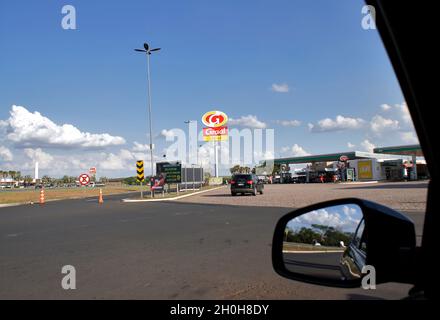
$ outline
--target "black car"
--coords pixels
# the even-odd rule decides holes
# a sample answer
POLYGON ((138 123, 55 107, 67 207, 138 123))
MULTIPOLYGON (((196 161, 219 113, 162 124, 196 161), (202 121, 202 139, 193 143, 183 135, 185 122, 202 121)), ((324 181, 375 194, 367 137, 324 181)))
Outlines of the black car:
POLYGON ((234 174, 230 182, 231 186, 231 196, 235 196, 239 193, 243 194, 250 193, 256 197, 258 191, 261 194, 263 194, 264 185, 262 181, 258 179, 258 177, 254 174, 234 174))

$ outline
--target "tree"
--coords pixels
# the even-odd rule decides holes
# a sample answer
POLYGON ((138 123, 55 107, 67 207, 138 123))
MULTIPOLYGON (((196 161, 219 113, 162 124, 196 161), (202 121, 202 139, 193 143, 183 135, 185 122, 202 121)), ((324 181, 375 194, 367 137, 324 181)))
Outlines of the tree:
POLYGON ((288 232, 287 237, 287 241, 292 242, 308 244, 313 244, 317 241, 321 239, 321 234, 317 232, 316 232, 312 229, 304 227, 303 227, 299 230, 300 231, 295 233, 291 232, 288 232))
POLYGON ((44 175, 41 180, 43 184, 44 183, 49 183, 53 180, 47 175, 44 175))
POLYGON ((108 178, 104 176, 102 177, 100 177, 99 181, 102 183, 108 183, 108 178))
POLYGON ((232 174, 238 173, 242 173, 246 174, 247 173, 251 173, 251 168, 246 166, 247 167, 239 166, 241 165, 236 165, 229 169, 232 174))
MULTIPOLYGON (((140 185, 140 182, 137 181, 137 177, 135 176, 131 177, 128 177, 123 179, 123 183, 129 185, 140 185)), ((149 182, 149 178, 147 178, 144 180, 147 184, 149 182)))
POLYGON ((281 173, 281 165, 279 164, 274 164, 272 172, 272 175, 274 175, 278 173, 281 173))
POLYGON ((26 175, 24 178, 24 182, 27 184, 28 184, 32 183, 33 179, 30 175, 26 175))

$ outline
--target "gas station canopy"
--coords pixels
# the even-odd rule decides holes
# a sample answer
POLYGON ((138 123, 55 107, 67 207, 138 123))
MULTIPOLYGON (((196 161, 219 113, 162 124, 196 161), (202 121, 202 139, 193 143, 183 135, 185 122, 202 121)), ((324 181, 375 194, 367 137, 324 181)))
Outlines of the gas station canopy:
POLYGON ((391 154, 406 155, 419 157, 423 157, 423 153, 420 145, 407 145, 403 146, 385 147, 383 147, 374 149, 374 153, 391 154))
POLYGON ((342 156, 347 157, 347 160, 365 159, 369 159, 373 158, 381 160, 392 160, 397 159, 408 160, 409 162, 413 158, 409 155, 383 153, 374 153, 358 151, 351 151, 353 152, 338 153, 318 155, 303 156, 297 157, 282 158, 274 159, 274 164, 298 164, 305 163, 322 162, 339 161, 342 156))

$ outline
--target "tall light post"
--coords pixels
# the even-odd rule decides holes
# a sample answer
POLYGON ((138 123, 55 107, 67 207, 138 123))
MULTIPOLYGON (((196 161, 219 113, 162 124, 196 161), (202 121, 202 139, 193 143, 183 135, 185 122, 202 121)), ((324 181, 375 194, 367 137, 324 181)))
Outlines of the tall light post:
MULTIPOLYGON (((191 153, 191 138, 190 140, 191 132, 190 134, 191 127, 191 123, 197 123, 197 121, 195 120, 187 120, 183 122, 188 125, 188 163, 189 163, 193 161, 193 159, 190 159, 191 153)), ((198 162, 198 153, 199 151, 198 146, 197 135, 196 137, 196 149, 197 164, 198 162)), ((185 175, 187 172, 185 168, 185 170, 185 175)))
MULTIPOLYGON (((191 147, 190 130, 190 124, 195 122, 196 123, 198 122, 195 120, 187 120, 183 122, 186 124, 188 124, 188 162, 189 162, 193 161, 190 159, 191 151, 191 147)), ((197 151, 197 158, 198 156, 198 145, 196 145, 197 151)), ((196 138, 196 144, 197 142, 197 136, 196 138)))
POLYGON ((147 69, 148 91, 148 102, 149 116, 149 120, 150 152, 151 173, 152 177, 154 173, 153 154, 153 145, 152 124, 152 112, 151 93, 151 89, 150 68, 150 57, 151 53, 155 51, 158 51, 162 48, 157 48, 151 49, 147 43, 144 43, 144 49, 133 49, 138 52, 142 52, 146 53, 147 61, 147 69))

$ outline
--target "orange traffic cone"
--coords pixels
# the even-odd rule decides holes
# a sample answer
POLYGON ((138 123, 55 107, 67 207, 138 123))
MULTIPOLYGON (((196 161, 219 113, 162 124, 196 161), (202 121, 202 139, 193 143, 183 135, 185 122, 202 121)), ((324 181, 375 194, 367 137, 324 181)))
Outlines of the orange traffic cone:
POLYGON ((42 205, 46 204, 45 203, 45 198, 44 189, 41 189, 40 194, 39 204, 42 205))
POLYGON ((98 202, 99 204, 103 204, 104 201, 103 200, 102 189, 99 189, 99 198, 98 202))

